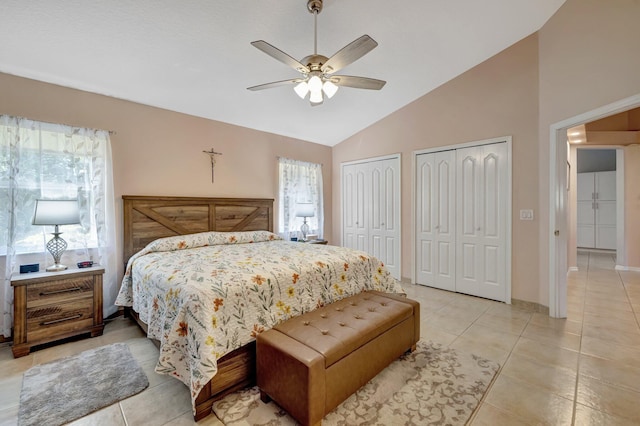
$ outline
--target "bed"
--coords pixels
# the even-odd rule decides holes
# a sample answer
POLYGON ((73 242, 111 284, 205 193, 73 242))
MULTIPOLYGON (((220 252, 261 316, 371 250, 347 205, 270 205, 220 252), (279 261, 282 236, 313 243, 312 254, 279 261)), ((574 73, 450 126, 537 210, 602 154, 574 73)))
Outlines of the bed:
POLYGON ((279 322, 348 296, 368 289, 403 294, 402 288, 379 261, 363 252, 337 247, 284 241, 273 233, 273 199, 157 197, 123 196, 124 216, 124 258, 128 265, 116 304, 127 307, 132 316, 150 337, 159 341, 160 355, 156 371, 174 376, 190 387, 195 420, 210 415, 212 403, 224 395, 255 383, 255 336, 279 322))

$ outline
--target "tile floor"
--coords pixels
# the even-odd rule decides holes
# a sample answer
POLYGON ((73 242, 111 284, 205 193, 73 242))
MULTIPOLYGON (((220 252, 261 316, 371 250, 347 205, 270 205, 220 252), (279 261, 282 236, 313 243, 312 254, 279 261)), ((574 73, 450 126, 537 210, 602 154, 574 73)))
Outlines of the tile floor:
MULTIPOLYGON (((613 425, 640 424, 640 272, 615 272, 613 255, 608 254, 579 252, 579 272, 570 273, 568 285, 568 318, 560 320, 500 303, 419 286, 406 285, 407 294, 421 302, 423 339, 428 339, 499 361, 502 368, 470 423, 474 425, 613 425)), ((193 425, 187 388, 172 378, 155 374, 153 370, 157 350, 128 319, 118 318, 107 324, 104 335, 35 351, 23 358, 13 359, 9 346, 0 347, 0 425, 16 424, 22 372, 34 365, 77 353, 90 348, 125 340, 149 377, 150 387, 141 393, 76 421, 73 425, 193 425)), ((219 425, 217 418, 211 415, 197 424, 204 425, 219 425)))

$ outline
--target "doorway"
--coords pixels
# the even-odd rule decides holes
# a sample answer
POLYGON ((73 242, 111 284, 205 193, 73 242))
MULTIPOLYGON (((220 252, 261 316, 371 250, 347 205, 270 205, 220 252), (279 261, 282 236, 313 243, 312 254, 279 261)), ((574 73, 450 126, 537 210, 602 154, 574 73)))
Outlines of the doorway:
MULTIPOLYGON (((548 244, 549 260, 549 316, 562 318, 566 317, 567 291, 567 276, 568 266, 567 262, 568 232, 568 198, 566 189, 568 184, 567 145, 567 129, 640 107, 640 95, 636 95, 557 123, 552 125, 550 134, 549 217, 549 239, 548 244)), ((624 226, 617 226, 617 258, 620 265, 627 265, 624 236, 624 226)), ((624 212, 617 212, 618 223, 624 225, 624 212)))

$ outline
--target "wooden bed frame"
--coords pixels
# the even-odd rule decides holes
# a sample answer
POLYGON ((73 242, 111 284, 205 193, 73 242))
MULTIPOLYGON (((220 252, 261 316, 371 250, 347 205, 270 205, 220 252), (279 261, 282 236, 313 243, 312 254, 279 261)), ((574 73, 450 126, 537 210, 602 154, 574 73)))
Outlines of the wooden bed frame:
MULTIPOLYGON (((211 231, 241 231, 264 230, 273 231, 273 199, 235 198, 160 197, 148 196, 123 196, 124 224, 124 260, 125 266, 130 257, 155 239, 172 236, 211 231)), ((232 392, 255 384, 255 341, 224 356, 218 360, 218 371, 214 379, 207 383, 196 400, 196 411, 194 417, 197 421, 211 414, 213 402, 232 392)), ((126 309, 128 313, 146 333, 147 327, 132 309, 126 309)))

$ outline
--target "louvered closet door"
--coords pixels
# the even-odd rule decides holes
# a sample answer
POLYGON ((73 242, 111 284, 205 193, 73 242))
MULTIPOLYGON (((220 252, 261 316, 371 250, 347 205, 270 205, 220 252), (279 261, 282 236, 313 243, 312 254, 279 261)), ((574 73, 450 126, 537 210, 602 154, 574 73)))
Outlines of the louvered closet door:
POLYGON ((416 283, 455 292, 455 150, 416 155, 416 226, 417 230, 416 243, 416 283))
POLYGON ((457 178, 456 267, 456 291, 500 301, 506 301, 506 227, 508 176, 506 144, 500 143, 475 147, 459 149, 456 153, 457 178))
POLYGON ((343 167, 343 246, 351 248, 366 251, 368 251, 368 240, 367 219, 365 201, 365 197, 366 191, 365 187, 367 178, 366 169, 359 165, 349 165, 343 167))
POLYGON ((400 194, 399 175, 400 171, 396 159, 369 162, 368 170, 371 196, 370 204, 371 212, 369 220, 369 253, 384 262, 387 268, 393 276, 399 279, 400 275, 399 244, 398 237, 400 233, 399 216, 400 194))

